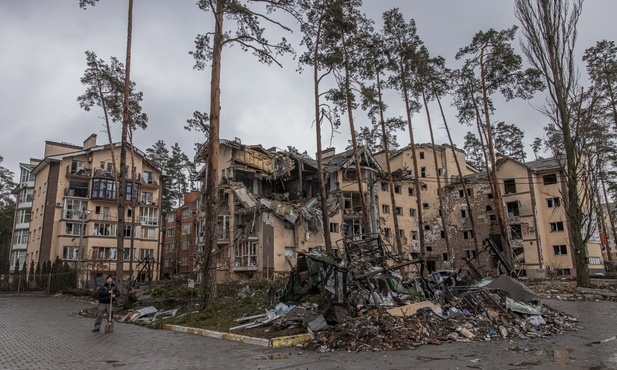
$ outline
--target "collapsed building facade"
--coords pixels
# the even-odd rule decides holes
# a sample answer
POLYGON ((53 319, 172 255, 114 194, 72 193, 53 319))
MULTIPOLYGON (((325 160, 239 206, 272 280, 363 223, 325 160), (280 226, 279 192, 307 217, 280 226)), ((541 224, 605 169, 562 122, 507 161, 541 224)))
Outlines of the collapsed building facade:
MULTIPOLYGON (((420 255, 420 234, 424 235, 425 252, 423 259, 428 271, 453 270, 467 267, 475 276, 495 275, 502 272, 531 276, 575 275, 562 198, 564 193, 563 172, 556 161, 550 159, 524 163, 505 158, 498 160, 498 177, 503 196, 509 234, 507 240, 514 254, 515 267, 508 265, 501 246, 486 242, 492 235, 495 241, 500 233, 496 218, 494 202, 487 177, 466 165, 464 151, 444 145, 419 144, 414 148, 406 147, 389 156, 396 204, 391 204, 385 154, 359 149, 360 164, 356 165, 353 149, 337 154, 332 147, 322 151, 329 220, 328 228, 336 255, 345 251, 342 239, 359 240, 372 233, 379 234, 388 245, 395 246, 394 218, 396 214, 404 259, 413 260, 420 255), (423 222, 419 226, 418 205, 422 208, 423 222), (412 173, 414 156, 419 174, 412 173), (415 189, 416 174, 419 181, 419 190, 415 189), (363 220, 363 203, 368 219, 363 220), (460 176, 464 176, 465 190, 460 176)), ((298 254, 324 247, 324 234, 320 202, 317 163, 307 155, 275 148, 267 149, 259 145, 245 145, 237 140, 220 140, 219 159, 219 209, 217 219, 217 247, 216 263, 218 280, 264 278, 288 274, 296 264, 298 254)), ((203 251, 205 216, 197 207, 196 252, 203 251)), ((195 159, 206 163, 205 144, 195 159)))

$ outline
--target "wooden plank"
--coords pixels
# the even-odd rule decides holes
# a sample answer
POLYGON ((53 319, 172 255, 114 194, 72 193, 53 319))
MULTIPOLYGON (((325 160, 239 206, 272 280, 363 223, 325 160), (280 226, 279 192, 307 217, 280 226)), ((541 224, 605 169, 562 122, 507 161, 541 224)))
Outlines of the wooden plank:
POLYGON ((387 310, 388 313, 393 316, 409 316, 413 315, 422 308, 427 307, 434 309, 438 307, 430 301, 422 301, 424 302, 419 302, 411 304, 390 309, 387 310))

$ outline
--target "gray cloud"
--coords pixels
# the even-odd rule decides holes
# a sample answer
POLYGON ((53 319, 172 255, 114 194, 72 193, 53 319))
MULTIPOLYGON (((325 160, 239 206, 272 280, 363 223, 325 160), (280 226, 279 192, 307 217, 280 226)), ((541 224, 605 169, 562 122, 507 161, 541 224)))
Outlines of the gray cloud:
MULTIPOLYGON (((85 68, 85 50, 92 50, 106 60, 113 55, 124 61, 126 34, 126 1, 102 0, 93 8, 81 11, 76 0, 0 1, 0 67, 3 72, 3 82, 0 86, 1 110, 0 155, 4 157, 3 165, 17 173, 19 163, 42 155, 44 140, 62 141, 80 144, 90 133, 102 131, 101 111, 83 112, 75 100, 84 90, 79 80, 85 68)), ((136 144, 144 150, 161 138, 170 146, 177 142, 191 156, 194 142, 204 140, 197 134, 182 129, 194 110, 209 111, 209 71, 193 71, 193 61, 188 52, 193 49, 195 36, 212 29, 211 15, 198 9, 193 0, 135 0, 132 77, 144 94, 143 108, 149 117, 149 129, 135 135, 136 144)), ((284 68, 262 66, 249 53, 233 48, 224 50, 222 78, 222 116, 221 137, 226 138, 240 137, 245 143, 260 143, 266 147, 291 145, 313 155, 316 147, 313 123, 312 78, 310 71, 296 73, 297 61, 284 57, 284 68)), ((374 19, 379 30, 383 11, 399 6, 407 19, 415 18, 420 35, 432 54, 445 57, 450 68, 459 66, 454 56, 458 49, 468 43, 477 31, 491 28, 502 29, 516 24, 512 1, 478 0, 437 0, 433 1, 365 0, 364 11, 374 19)), ((614 17, 617 12, 617 2, 610 0, 586 1, 579 27, 579 54, 599 40, 617 35, 614 17)), ((494 119, 518 124, 525 130, 528 144, 537 136, 543 136, 542 127, 547 121, 532 107, 543 104, 543 97, 539 96, 530 103, 521 101, 499 102, 494 119)), ((421 112, 413 117, 418 142, 429 142, 425 114, 421 112)), ((388 116, 404 115, 400 97, 390 91, 387 95, 388 116)), ((454 110, 448 107, 446 116, 460 146, 467 128, 457 124, 454 110)), ((347 123, 343 121, 341 132, 334 137, 332 144, 342 151, 349 137, 347 123)), ((442 126, 436 106, 430 105, 436 127, 442 126)), ((368 123, 363 111, 353 113, 361 125, 368 123)), ((440 129, 435 140, 443 143, 446 139, 445 132, 440 129)), ((408 144, 408 133, 399 133, 399 143, 408 144)), ((297 30, 289 38, 296 43, 300 37, 297 30)), ((322 146, 329 146, 329 136, 326 132, 322 146)))

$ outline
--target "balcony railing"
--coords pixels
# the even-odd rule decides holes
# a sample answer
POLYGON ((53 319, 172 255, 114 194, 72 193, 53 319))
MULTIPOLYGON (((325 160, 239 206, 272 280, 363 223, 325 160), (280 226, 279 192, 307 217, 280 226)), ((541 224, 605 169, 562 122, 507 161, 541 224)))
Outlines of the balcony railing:
POLYGON ((70 197, 76 197, 87 198, 89 195, 89 189, 87 188, 65 188, 65 190, 64 195, 70 197))
POLYGON ((91 177, 91 168, 72 168, 72 166, 67 164, 67 168, 66 172, 67 176, 72 176, 87 177, 91 177))
POLYGON ((233 271, 258 271, 258 259, 256 255, 247 255, 245 256, 236 257, 235 261, 232 267, 233 271))
POLYGON ((158 217, 141 216, 141 224, 144 225, 154 226, 158 226, 159 221, 158 217))

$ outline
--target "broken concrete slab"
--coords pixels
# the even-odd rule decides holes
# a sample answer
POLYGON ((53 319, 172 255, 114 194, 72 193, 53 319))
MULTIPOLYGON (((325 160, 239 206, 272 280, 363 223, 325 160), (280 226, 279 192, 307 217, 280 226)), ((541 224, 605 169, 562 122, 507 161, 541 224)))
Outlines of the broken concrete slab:
POLYGON ((507 293, 512 298, 520 302, 537 304, 539 302, 539 298, 536 293, 529 288, 521 282, 509 276, 502 274, 493 280, 484 287, 492 289, 498 289, 503 291, 507 293))

